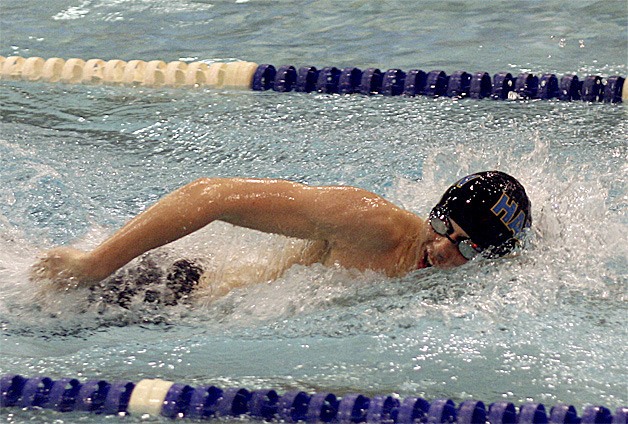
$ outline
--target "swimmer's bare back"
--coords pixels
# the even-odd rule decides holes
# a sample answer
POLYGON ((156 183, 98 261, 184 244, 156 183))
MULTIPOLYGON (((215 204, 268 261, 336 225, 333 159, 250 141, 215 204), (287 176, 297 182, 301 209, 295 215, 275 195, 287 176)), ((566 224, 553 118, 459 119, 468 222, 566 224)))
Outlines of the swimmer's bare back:
POLYGON ((374 193, 350 186, 310 186, 285 180, 229 178, 201 178, 174 191, 137 216, 92 251, 86 252, 69 247, 60 247, 47 252, 32 268, 32 279, 37 280, 51 280, 61 287, 76 286, 88 286, 105 278, 135 258, 151 250, 181 238, 217 220, 252 229, 322 243, 326 247, 316 261, 361 270, 371 269, 392 276, 402 275, 416 268, 425 238, 425 224, 421 218, 396 206, 374 193))

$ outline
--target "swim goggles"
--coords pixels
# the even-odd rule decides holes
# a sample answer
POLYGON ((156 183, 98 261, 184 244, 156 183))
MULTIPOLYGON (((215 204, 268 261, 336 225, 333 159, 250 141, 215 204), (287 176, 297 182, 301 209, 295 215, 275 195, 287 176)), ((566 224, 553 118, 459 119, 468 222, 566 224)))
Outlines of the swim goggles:
POLYGON ((438 235, 446 237, 449 241, 457 247, 460 253, 465 259, 470 260, 474 258, 484 250, 477 245, 478 244, 472 242, 470 238, 463 238, 456 240, 449 236, 455 231, 448 216, 435 208, 430 212, 429 221, 432 228, 438 235))

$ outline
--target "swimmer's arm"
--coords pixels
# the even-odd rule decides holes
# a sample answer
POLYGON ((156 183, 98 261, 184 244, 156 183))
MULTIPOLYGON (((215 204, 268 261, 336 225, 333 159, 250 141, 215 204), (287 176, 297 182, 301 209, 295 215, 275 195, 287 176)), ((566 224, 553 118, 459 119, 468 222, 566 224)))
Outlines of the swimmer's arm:
POLYGON ((141 254, 181 238, 217 220, 266 232, 306 239, 351 242, 365 249, 388 249, 393 247, 407 226, 403 221, 410 215, 372 193, 352 187, 312 187, 290 181, 258 179, 212 179, 204 178, 193 182, 171 193, 137 216, 91 252, 81 252, 70 249, 53 250, 38 264, 41 276, 52 278, 57 274, 75 277, 76 283, 91 283, 105 278, 141 254))
POLYGON ((394 247, 408 230, 408 226, 421 221, 414 215, 401 209, 372 192, 349 186, 311 186, 283 180, 233 180, 232 193, 241 193, 234 202, 224 202, 225 209, 219 219, 236 225, 270 233, 275 233, 298 238, 336 242, 345 242, 359 246, 365 250, 386 250, 394 247))

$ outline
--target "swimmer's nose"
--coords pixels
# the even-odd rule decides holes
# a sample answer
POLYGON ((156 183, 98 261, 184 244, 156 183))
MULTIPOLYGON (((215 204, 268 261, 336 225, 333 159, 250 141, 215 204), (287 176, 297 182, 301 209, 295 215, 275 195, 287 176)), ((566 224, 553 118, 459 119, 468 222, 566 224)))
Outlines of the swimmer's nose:
POLYGON ((456 247, 449 239, 444 236, 438 235, 436 235, 436 237, 434 241, 435 250, 436 254, 442 256, 444 251, 445 252, 452 248, 456 249, 456 247))
POLYGON ((457 246, 444 236, 436 235, 435 239, 434 239, 431 251, 431 260, 435 266, 442 268, 447 268, 460 265, 466 261, 459 252, 457 246))

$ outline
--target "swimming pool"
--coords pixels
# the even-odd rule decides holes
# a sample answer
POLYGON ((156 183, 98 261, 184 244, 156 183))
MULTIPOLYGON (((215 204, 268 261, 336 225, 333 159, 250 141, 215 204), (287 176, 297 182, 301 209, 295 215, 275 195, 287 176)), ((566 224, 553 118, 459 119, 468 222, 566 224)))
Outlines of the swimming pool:
MULTIPOLYGON (((605 405, 612 409, 628 403, 626 380, 626 111, 624 105, 527 101, 506 102, 394 97, 49 84, 1 81, 2 130, 0 134, 0 307, 2 322, 0 373, 114 380, 156 378, 196 385, 375 394, 498 401, 605 405), (535 236, 530 249, 516 259, 474 264, 443 273, 427 269, 399 279, 318 267, 294 268, 278 281, 240 289, 203 308, 134 304, 128 309, 88 303, 85 291, 35 298, 26 270, 41 249, 63 243, 92 246, 165 193, 199 176, 251 176, 288 178, 313 184, 353 184, 375 191, 424 216, 455 177, 486 168, 500 168, 521 178, 532 198, 535 236)), ((262 63, 304 65, 484 71, 545 72, 626 76, 625 2, 562 3, 422 2, 420 9, 407 2, 309 2, 303 7, 284 2, 85 1, 3 2, 1 56, 22 56, 182 60, 246 60, 262 63)), ((229 263, 265 263, 290 241, 215 225, 160 252, 165 256, 210 256, 219 267, 229 263)), ((102 417, 4 409, 8 422, 101 422, 102 417)))

